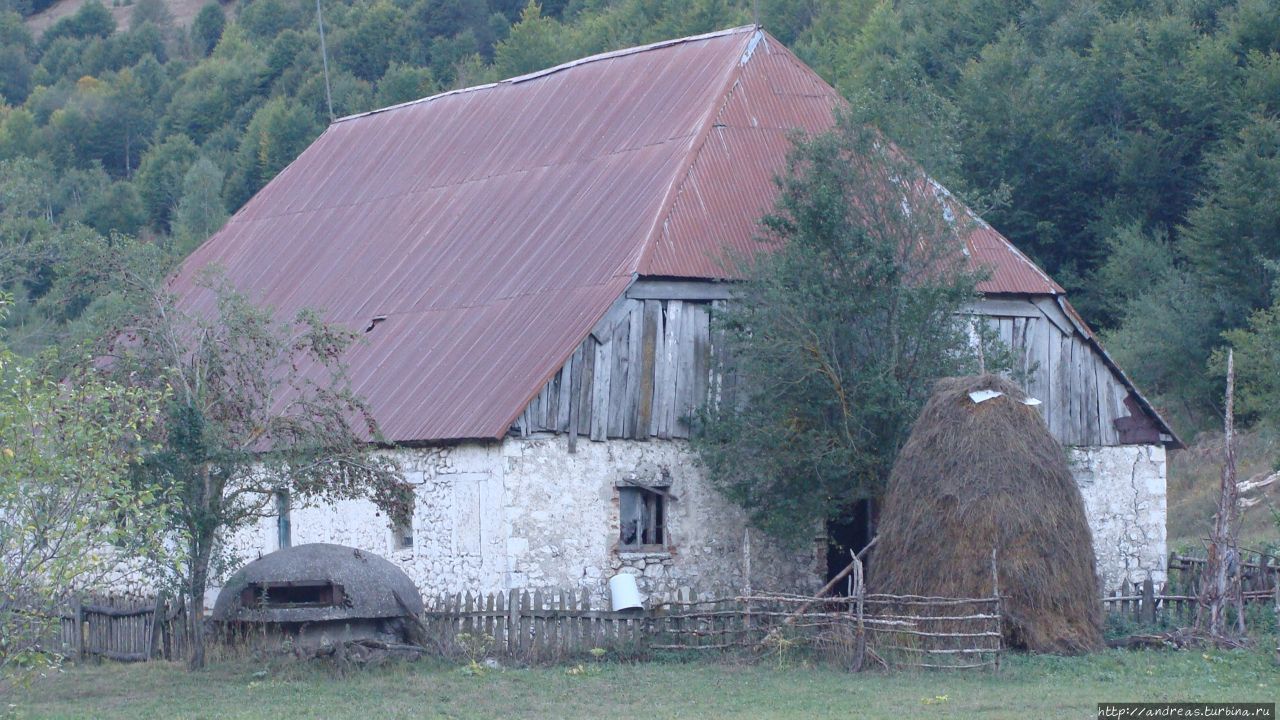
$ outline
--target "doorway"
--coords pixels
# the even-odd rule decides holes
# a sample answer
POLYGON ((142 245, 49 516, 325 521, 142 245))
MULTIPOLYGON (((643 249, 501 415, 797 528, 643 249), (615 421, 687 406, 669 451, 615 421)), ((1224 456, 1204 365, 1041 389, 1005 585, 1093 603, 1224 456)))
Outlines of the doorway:
MULTIPOLYGON (((875 535, 875 526, 878 513, 878 504, 875 500, 865 499, 850 504, 840 516, 828 522, 826 527, 827 543, 827 568, 826 577, 828 582, 846 568, 852 562, 850 552, 858 553, 867 546, 875 535)), ((864 565, 869 563, 870 557, 863 557, 864 565)))

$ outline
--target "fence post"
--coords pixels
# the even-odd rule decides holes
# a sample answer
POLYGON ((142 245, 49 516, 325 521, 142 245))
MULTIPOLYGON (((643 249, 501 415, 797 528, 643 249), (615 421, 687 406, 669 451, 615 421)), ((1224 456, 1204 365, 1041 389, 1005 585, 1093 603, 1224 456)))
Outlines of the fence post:
POLYGON ((1148 575, 1147 579, 1142 581, 1142 618, 1148 625, 1156 625, 1156 584, 1148 575))
POLYGON ((163 615, 165 604, 165 590, 160 590, 157 595, 150 625, 150 636, 148 639, 146 653, 146 660, 151 661, 157 654, 162 627, 163 615))
POLYGON ((84 640, 83 631, 84 615, 82 602, 81 598, 77 596, 74 603, 73 610, 73 617, 74 629, 72 637, 74 654, 77 659, 83 659, 84 655, 84 640))

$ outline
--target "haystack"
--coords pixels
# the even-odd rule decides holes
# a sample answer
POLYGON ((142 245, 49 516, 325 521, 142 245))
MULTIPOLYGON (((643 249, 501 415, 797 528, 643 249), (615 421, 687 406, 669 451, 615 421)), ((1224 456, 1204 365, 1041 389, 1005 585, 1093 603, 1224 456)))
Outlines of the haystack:
POLYGON ((871 588, 876 592, 947 597, 988 597, 992 590, 991 554, 995 547, 1006 644, 1039 652, 1078 653, 1101 648, 1101 603, 1092 542, 1081 494, 1071 475, 1063 449, 1049 431, 1039 411, 1023 402, 1027 395, 1014 383, 996 375, 942 379, 921 413, 891 473, 880 517, 878 546, 870 569, 871 588), (969 393, 990 389, 1004 395, 976 403, 969 393))

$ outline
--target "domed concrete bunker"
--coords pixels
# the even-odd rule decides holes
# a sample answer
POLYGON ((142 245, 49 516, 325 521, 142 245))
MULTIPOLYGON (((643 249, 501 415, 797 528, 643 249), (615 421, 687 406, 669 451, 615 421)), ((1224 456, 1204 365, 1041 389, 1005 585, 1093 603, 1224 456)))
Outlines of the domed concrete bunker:
POLYGON ((419 615, 424 608, 420 593, 412 581, 401 569, 380 556, 348 546, 318 543, 280 549, 248 564, 232 575, 220 592, 212 613, 212 619, 225 627, 245 629, 261 626, 303 641, 319 641, 322 636, 331 641, 343 641, 368 638, 400 643, 406 639, 405 615, 419 615))

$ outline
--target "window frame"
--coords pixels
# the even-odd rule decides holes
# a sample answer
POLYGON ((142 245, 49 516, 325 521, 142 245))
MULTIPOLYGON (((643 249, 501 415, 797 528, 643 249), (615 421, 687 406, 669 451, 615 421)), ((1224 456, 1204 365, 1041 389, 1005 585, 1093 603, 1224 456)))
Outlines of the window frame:
POLYGON ((670 546, 669 503, 672 498, 668 486, 621 483, 617 486, 618 498, 618 531, 616 548, 619 553, 640 553, 667 552, 670 546), (636 541, 631 543, 625 542, 629 522, 645 526, 635 534, 636 541), (643 542, 647 533, 657 542, 643 542), (635 499, 629 501, 628 496, 635 499))

